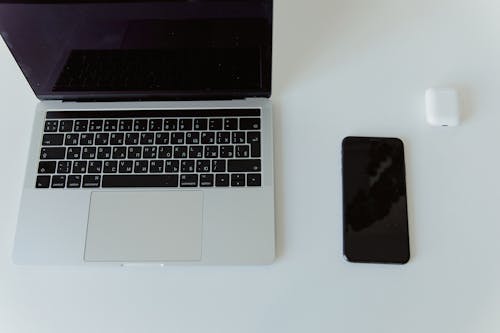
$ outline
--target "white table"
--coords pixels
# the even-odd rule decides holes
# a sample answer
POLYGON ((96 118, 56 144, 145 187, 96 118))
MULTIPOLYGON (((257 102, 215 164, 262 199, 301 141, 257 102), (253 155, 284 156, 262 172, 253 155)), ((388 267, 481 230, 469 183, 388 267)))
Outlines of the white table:
POLYGON ((217 333, 310 332, 500 332, 500 2, 493 0, 404 0, 325 0, 319 1, 275 0, 274 101, 276 138, 277 263, 267 267, 180 267, 154 268, 28 267, 14 266, 10 260, 31 125, 36 99, 4 45, 0 44, 0 241, 0 332, 65 332, 213 332, 217 333), (346 135, 378 135, 402 137, 406 145, 412 260, 405 266, 348 264, 342 257, 340 142, 346 135), (426 87, 442 85, 458 87, 463 97, 464 120, 458 128, 432 128, 425 123, 423 98, 426 87))

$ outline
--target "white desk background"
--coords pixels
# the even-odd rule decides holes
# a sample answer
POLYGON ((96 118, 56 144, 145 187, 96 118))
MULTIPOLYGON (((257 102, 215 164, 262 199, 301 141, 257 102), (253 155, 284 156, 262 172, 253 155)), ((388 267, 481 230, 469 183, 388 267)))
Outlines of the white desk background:
POLYGON ((218 333, 275 332, 500 332, 500 2, 493 0, 376 0, 275 0, 274 97, 275 122, 277 237, 278 258, 274 265, 259 267, 171 267, 161 268, 19 267, 10 262, 30 132, 36 100, 4 44, 0 45, 0 333, 33 332, 53 333, 64 332, 213 332, 218 333), (347 135, 397 136, 405 140, 412 258, 406 266, 348 264, 342 257, 340 142, 347 135), (458 128, 430 128, 424 118, 424 89, 438 84, 458 87, 463 97, 464 123, 458 128))

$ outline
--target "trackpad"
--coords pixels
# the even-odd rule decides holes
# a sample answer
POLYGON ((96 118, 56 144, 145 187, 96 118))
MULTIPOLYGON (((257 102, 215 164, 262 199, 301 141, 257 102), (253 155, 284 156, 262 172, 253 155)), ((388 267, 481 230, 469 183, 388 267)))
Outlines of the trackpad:
POLYGON ((110 261, 129 262, 154 261, 195 261, 201 259, 203 193, 199 191, 160 191, 156 192, 92 192, 91 199, 84 259, 88 261, 95 261, 106 262, 110 261))

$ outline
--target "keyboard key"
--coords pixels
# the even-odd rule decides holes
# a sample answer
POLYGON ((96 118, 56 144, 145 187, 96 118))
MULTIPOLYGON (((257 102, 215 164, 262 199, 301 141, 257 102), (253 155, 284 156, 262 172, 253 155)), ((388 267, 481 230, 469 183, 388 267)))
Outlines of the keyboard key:
POLYGON ((181 172, 188 173, 194 172, 195 170, 195 161, 193 160, 182 160, 181 163, 181 172))
POLYGON ((230 142, 230 132, 217 132, 217 143, 220 144, 229 144, 230 142))
POLYGON ((94 143, 94 133, 82 133, 80 136, 80 145, 93 145, 94 143))
POLYGON ((109 141, 109 133, 97 133, 95 136, 95 145, 108 145, 109 141))
POLYGON ((89 131, 92 132, 101 132, 103 129, 103 120, 90 120, 89 127, 89 131))
POLYGON ((231 186, 234 187, 240 187, 245 186, 245 174, 231 174, 231 186))
POLYGON ((261 155, 261 139, 260 132, 247 132, 247 143, 250 144, 251 156, 252 157, 260 157, 261 155))
POLYGON ((65 145, 78 145, 79 141, 79 134, 77 133, 74 133, 70 134, 66 134, 65 137, 65 145))
POLYGON ((134 172, 137 173, 147 173, 148 171, 148 164, 149 164, 147 160, 138 160, 134 162, 134 172))
POLYGON ((250 156, 250 146, 246 145, 237 145, 235 151, 235 156, 238 158, 246 158, 250 156))
POLYGON ((218 146, 211 146, 207 145, 206 147, 205 145, 205 153, 204 157, 207 158, 218 158, 218 153, 219 149, 218 146))
POLYGON ((160 145, 165 145, 169 144, 169 133, 163 132, 161 133, 156 133, 155 138, 155 144, 160 145))
POLYGON ((247 174, 247 186, 261 186, 261 174, 247 174))
POLYGON ((189 149, 189 158, 202 158, 203 156, 203 146, 190 146, 189 149))
POLYGON ((62 173, 70 173, 71 169, 72 163, 71 161, 59 161, 57 165, 57 173, 61 174, 62 173))
POLYGON ((165 173, 175 173, 179 172, 179 160, 169 160, 165 161, 165 173))
POLYGON ((208 126, 208 119, 195 119, 194 122, 194 130, 198 130, 199 131, 203 130, 207 130, 208 126))
POLYGON ((147 119, 135 119, 134 122, 134 131, 147 131, 148 125, 147 119))
POLYGON ((50 181, 51 177, 49 176, 37 176, 36 181, 35 187, 38 188, 48 188, 50 184, 50 181))
POLYGON ((212 172, 226 172, 226 160, 212 160, 212 172))
POLYGON ((118 146, 120 147, 113 147, 112 150, 112 158, 115 159, 125 159, 127 155, 127 147, 123 146, 118 146))
POLYGON ((224 119, 224 129, 227 130, 237 130, 238 128, 238 119, 236 118, 228 118, 224 119))
POLYGON ((88 170, 87 168, 88 173, 101 173, 102 171, 102 166, 103 162, 101 161, 89 161, 88 164, 88 170))
POLYGON ((50 148, 42 148, 41 150, 40 159, 44 160, 59 159, 64 159, 66 151, 66 147, 52 147, 50 148))
POLYGON ((171 135, 171 143, 174 144, 184 144, 184 133, 182 132, 173 132, 171 135))
POLYGON ((174 158, 187 158, 188 156, 188 147, 186 146, 175 146, 174 149, 174 158))
POLYGON ((66 180, 66 176, 64 175, 54 175, 53 177, 52 175, 51 187, 54 188, 64 188, 65 186, 66 180))
POLYGON ((79 173, 81 174, 86 173, 87 169, 87 161, 75 161, 73 164, 72 173, 79 173))
POLYGON ((71 132, 73 129, 73 120, 61 120, 59 124, 59 132, 71 132))
POLYGON ((152 160, 150 161, 150 165, 149 167, 150 173, 163 173, 164 165, 163 161, 161 160, 152 160))
POLYGON ((157 158, 157 147, 155 146, 147 146, 143 148, 143 158, 148 159, 153 159, 157 158))
POLYGON ((154 133, 141 133, 140 138, 140 144, 145 145, 150 145, 154 144, 154 133))
POLYGON ((112 120, 105 120, 104 123, 104 131, 108 132, 111 131, 117 131, 118 129, 118 120, 114 119, 112 120))
POLYGON ((39 164, 38 169, 38 173, 41 174, 51 174, 55 173, 56 169, 56 161, 40 161, 39 164))
POLYGON ((149 131, 162 131, 163 129, 163 123, 161 119, 151 119, 149 122, 149 131))
POLYGON ((229 174, 216 174, 215 177, 215 185, 218 187, 228 187, 229 185, 229 174))
POLYGON ((96 188, 100 187, 101 179, 101 175, 84 175, 83 178, 83 187, 86 188, 96 188))
POLYGON ((186 135, 186 144, 199 144, 200 142, 200 133, 198 132, 187 132, 186 135))
POLYGON ((261 161, 257 159, 240 159, 236 160, 232 159, 234 160, 228 160, 227 162, 227 166, 228 172, 256 172, 261 171, 261 161))
POLYGON ((177 119, 165 119, 164 122, 164 130, 167 131, 173 131, 177 130, 177 119))
POLYGON ((67 188, 80 188, 82 179, 82 176, 80 175, 72 175, 68 176, 67 184, 67 188))
POLYGON ((97 148, 95 147, 83 147, 82 154, 82 159, 95 159, 96 157, 96 152, 97 148))
POLYGON ((133 169, 133 161, 127 160, 125 161, 119 161, 119 173, 132 173, 133 169))
POLYGON ((216 130, 222 130, 223 124, 223 123, 222 119, 216 118, 209 120, 209 130, 213 131, 216 130))
POLYGON ((97 156, 98 159, 110 159, 111 157, 111 147, 98 147, 97 156))
POLYGON ((260 128, 260 118, 240 118, 240 124, 239 129, 242 130, 259 130, 260 128))
POLYGON ((161 158, 172 158, 172 146, 160 146, 159 148, 158 157, 161 158))
POLYGON ((81 153, 82 148, 80 147, 68 147, 67 153, 66 155, 66 159, 80 159, 81 153))
POLYGON ((222 158, 232 158, 234 155, 234 148, 233 146, 223 145, 221 146, 220 147, 220 151, 219 156, 222 158))
POLYGON ((205 173, 210 172, 210 160, 197 160, 196 163, 196 171, 200 173, 202 172, 205 173))
POLYGON ((212 174, 200 174, 199 180, 201 188, 202 187, 213 187, 214 185, 214 175, 212 174))
POLYGON ((138 145, 139 141, 139 133, 126 133, 125 136, 125 144, 128 145, 138 145))
POLYGON ((58 126, 58 121, 56 120, 49 120, 45 121, 44 131, 47 132, 57 132, 58 126))
POLYGON ((138 146, 130 146, 132 147, 128 147, 128 156, 126 156, 130 159, 140 159, 142 156, 142 147, 138 146))
POLYGON ((179 130, 182 131, 192 130, 192 119, 180 119, 179 122, 179 130))
POLYGON ((128 131, 132 131, 133 125, 133 121, 130 119, 119 120, 119 131, 123 132, 128 131))
POLYGON ((215 132, 202 132, 201 135, 201 143, 204 144, 214 144, 215 142, 215 132))
POLYGON ((198 175, 196 174, 182 174, 181 177, 180 182, 180 186, 183 187, 197 187, 198 185, 198 175))
POLYGON ((44 134, 43 137, 42 141, 42 145, 47 146, 58 146, 63 144, 64 139, 64 135, 62 134, 44 134))
POLYGON ((74 131, 77 132, 86 132, 88 127, 88 120, 75 120, 74 125, 74 131))
POLYGON ((103 172, 106 173, 115 173, 117 172, 117 168, 118 162, 116 161, 104 161, 104 165, 103 172))
POLYGON ((232 132, 232 143, 235 144, 244 144, 245 142, 245 132, 232 132))
POLYGON ((102 181, 102 188, 111 188, 134 187, 177 187, 178 185, 179 175, 104 175, 102 181))
POLYGON ((110 144, 111 145, 115 145, 113 146, 119 145, 123 145, 124 141, 124 133, 111 133, 109 142, 110 144))

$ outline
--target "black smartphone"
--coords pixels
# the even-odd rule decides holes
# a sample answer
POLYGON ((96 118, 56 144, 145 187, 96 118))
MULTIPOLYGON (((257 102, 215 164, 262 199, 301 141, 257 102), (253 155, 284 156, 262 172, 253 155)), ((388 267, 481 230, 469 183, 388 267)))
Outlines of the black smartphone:
POLYGON ((404 149, 403 142, 396 138, 354 137, 346 137, 342 143, 343 204, 343 248, 346 259, 351 262, 380 263, 390 263, 403 264, 408 262, 410 257, 408 223, 404 149))

